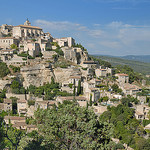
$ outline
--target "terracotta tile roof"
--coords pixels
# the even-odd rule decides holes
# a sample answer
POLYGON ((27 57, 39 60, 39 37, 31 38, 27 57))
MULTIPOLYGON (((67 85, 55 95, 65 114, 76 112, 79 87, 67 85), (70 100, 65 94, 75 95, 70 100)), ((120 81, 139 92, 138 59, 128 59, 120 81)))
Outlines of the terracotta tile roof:
POLYGON ((4 116, 4 120, 10 120, 8 119, 13 120, 25 120, 25 117, 13 116, 4 116))
POLYGON ((81 76, 70 76, 71 79, 81 79, 81 76))
POLYGON ((27 128, 37 128, 37 126, 35 125, 27 125, 27 128))
POLYGON ((125 74, 121 73, 123 74, 119 73, 115 75, 122 76, 128 76, 128 74, 125 74))
POLYGON ((41 101, 36 101, 36 103, 43 104, 55 104, 57 102, 55 101, 48 100, 45 100, 41 101))
POLYGON ((4 99, 4 104, 8 103, 12 103, 12 100, 10 99, 4 99))
MULTIPOLYGON (((57 97, 63 100, 73 100, 74 98, 74 96, 70 96, 66 97, 57 97)), ((87 100, 85 97, 75 96, 75 99, 78 100, 87 100)))
POLYGON ((18 27, 29 28, 38 29, 42 30, 42 28, 35 26, 22 25, 19 25, 14 27, 18 27))
POLYGON ((16 39, 13 37, 1 37, 0 39, 16 39))
POLYGON ((24 100, 18 100, 17 103, 26 103, 28 101, 24 100))
POLYGON ((130 83, 125 83, 123 87, 124 89, 129 90, 137 90, 141 89, 141 88, 135 85, 129 84, 130 83))
POLYGON ((12 127, 17 127, 26 126, 28 125, 24 122, 17 122, 16 124, 12 125, 12 127))
POLYGON ((94 64, 97 64, 97 62, 93 61, 84 61, 83 64, 92 64, 90 63, 94 64))

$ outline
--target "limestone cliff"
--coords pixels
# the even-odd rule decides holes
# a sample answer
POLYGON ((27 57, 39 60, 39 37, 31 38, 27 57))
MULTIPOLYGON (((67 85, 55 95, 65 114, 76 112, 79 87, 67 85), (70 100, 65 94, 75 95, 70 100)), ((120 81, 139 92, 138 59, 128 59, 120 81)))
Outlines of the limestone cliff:
POLYGON ((40 63, 42 64, 37 64, 30 66, 25 66, 21 68, 21 73, 24 79, 23 85, 25 88, 29 86, 31 84, 37 86, 37 87, 42 85, 48 82, 50 83, 51 81, 51 77, 54 76, 52 70, 50 63, 40 63))
POLYGON ((54 71, 55 78, 56 82, 62 83, 63 82, 69 79, 71 75, 81 75, 81 72, 79 68, 71 67, 69 68, 55 68, 54 71))

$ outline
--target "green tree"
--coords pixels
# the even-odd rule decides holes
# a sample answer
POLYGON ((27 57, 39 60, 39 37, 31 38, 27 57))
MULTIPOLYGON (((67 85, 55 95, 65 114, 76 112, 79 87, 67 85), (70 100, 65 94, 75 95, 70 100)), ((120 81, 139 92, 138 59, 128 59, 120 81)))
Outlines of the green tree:
POLYGON ((81 80, 79 80, 77 90, 77 95, 80 95, 81 93, 81 80))
POLYGON ((17 45, 15 44, 11 44, 10 48, 11 46, 11 49, 17 49, 17 45))
POLYGON ((92 94, 90 94, 90 104, 88 105, 92 106, 92 94))
POLYGON ((68 104, 61 104, 60 103, 56 110, 56 108, 46 110, 42 110, 40 108, 36 113, 35 111, 35 116, 39 131, 42 136, 43 134, 43 144, 45 144, 45 149, 71 149, 106 149, 107 146, 110 141, 111 133, 111 125, 107 123, 103 123, 98 120, 97 121, 97 117, 93 111, 94 110, 88 110, 88 109, 84 107, 82 108, 75 104, 76 103, 69 104, 71 103, 68 104))
POLYGON ((4 118, 0 117, 0 149, 3 149, 5 147, 4 138, 4 132, 3 123, 3 119, 4 118))
POLYGON ((6 63, 2 62, 0 62, 0 78, 2 78, 6 76, 6 75, 10 73, 10 71, 7 66, 6 63))

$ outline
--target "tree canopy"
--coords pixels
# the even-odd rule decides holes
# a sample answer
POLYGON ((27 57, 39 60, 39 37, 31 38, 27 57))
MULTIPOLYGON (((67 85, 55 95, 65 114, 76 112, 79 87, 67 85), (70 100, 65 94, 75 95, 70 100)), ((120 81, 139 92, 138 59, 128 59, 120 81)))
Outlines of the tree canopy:
POLYGON ((0 62, 0 78, 2 78, 6 76, 6 75, 10 73, 10 71, 7 66, 6 63, 2 62, 0 62))
POLYGON ((79 107, 76 103, 72 102, 70 102, 63 104, 59 104, 58 108, 54 107, 53 109, 44 110, 40 109, 35 113, 36 122, 38 126, 39 131, 43 137, 43 144, 45 144, 45 148, 48 149, 69 149, 67 150, 74 149, 105 149, 110 141, 110 137, 112 132, 111 124, 105 123, 100 122, 97 118, 97 117, 93 111, 94 110, 87 110, 89 109, 79 107))

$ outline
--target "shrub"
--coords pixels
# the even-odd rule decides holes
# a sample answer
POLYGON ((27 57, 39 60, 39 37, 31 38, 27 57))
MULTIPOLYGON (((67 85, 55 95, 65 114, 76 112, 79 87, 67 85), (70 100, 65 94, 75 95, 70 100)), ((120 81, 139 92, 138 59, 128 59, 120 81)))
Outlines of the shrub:
POLYGON ((10 71, 7 66, 6 63, 2 62, 0 62, 0 77, 2 78, 6 76, 6 75, 10 73, 10 71))
POLYGON ((28 102, 29 108, 30 106, 35 104, 35 101, 33 100, 28 100, 28 102))

